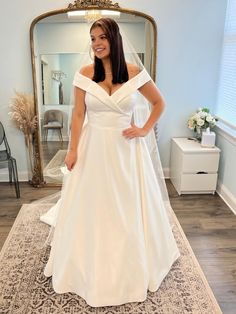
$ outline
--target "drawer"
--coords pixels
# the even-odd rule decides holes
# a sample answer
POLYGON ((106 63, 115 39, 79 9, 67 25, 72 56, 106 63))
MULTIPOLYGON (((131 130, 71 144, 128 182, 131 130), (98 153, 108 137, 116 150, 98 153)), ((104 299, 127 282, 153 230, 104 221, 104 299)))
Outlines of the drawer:
POLYGON ((216 189, 217 179, 217 175, 218 174, 215 173, 211 174, 182 174, 181 177, 181 186, 180 188, 181 192, 188 191, 209 191, 213 191, 216 189))
POLYGON ((198 153, 200 154, 194 153, 196 154, 185 154, 183 155, 182 168, 182 173, 196 173, 201 171, 202 172, 216 172, 218 171, 219 157, 219 153, 204 154, 198 153))

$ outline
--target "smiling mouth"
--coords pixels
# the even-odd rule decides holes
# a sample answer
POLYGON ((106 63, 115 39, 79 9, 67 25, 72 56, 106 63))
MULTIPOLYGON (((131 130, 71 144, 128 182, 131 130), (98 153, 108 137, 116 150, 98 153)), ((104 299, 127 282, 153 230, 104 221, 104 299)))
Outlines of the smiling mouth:
POLYGON ((94 50, 97 52, 101 52, 105 50, 104 48, 98 48, 94 50))

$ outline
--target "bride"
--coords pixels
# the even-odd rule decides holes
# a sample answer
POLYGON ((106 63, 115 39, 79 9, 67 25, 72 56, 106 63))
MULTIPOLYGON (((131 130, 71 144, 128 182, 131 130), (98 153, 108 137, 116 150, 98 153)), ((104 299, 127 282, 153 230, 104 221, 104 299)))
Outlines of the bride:
POLYGON ((102 18, 93 23, 90 30, 91 44, 94 55, 94 63, 86 66, 76 73, 73 83, 75 87, 75 104, 72 117, 70 146, 66 156, 65 163, 69 172, 64 181, 61 198, 53 209, 40 218, 47 223, 50 215, 55 219, 49 223, 55 226, 51 247, 50 256, 43 273, 48 277, 52 276, 53 289, 58 293, 74 292, 83 298, 92 307, 118 305, 129 302, 140 302, 146 299, 148 290, 153 292, 157 290, 173 264, 179 256, 179 251, 172 233, 162 192, 149 151, 146 138, 153 133, 152 129, 164 109, 164 99, 144 68, 125 62, 122 40, 117 23, 110 18, 102 18), (135 118, 136 109, 140 104, 140 93, 152 106, 152 110, 144 124, 138 127, 135 118), (83 123, 87 114, 87 123, 83 123))

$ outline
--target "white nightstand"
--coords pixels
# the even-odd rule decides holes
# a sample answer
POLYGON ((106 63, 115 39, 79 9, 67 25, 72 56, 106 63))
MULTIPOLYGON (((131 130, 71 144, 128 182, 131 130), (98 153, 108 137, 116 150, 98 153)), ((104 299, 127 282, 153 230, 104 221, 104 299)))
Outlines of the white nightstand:
POLYGON ((201 147, 200 143, 186 138, 172 138, 171 145, 170 177, 171 181, 179 194, 196 194, 215 193, 217 181, 217 176, 220 154, 220 149, 216 147, 212 148, 206 148, 201 147))

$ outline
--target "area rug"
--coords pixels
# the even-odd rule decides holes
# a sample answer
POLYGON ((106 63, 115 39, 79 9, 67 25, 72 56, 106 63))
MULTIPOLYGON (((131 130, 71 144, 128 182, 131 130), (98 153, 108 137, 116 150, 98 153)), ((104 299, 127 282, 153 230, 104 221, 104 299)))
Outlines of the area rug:
POLYGON ((58 150, 56 154, 54 156, 45 167, 43 171, 44 180, 48 183, 61 183, 63 179, 63 174, 61 171, 61 167, 65 166, 64 165, 64 161, 66 156, 67 150, 58 150))
POLYGON ((215 314, 222 313, 207 282, 177 219, 173 213, 171 217, 173 224, 173 231, 182 256, 174 263, 171 270, 161 285, 158 291, 153 293, 148 292, 147 301, 141 302, 129 303, 125 305, 93 308, 87 305, 83 299, 73 293, 57 294, 52 289, 51 278, 46 278, 43 274, 43 270, 49 255, 49 247, 45 244, 49 230, 49 226, 39 221, 39 216, 49 209, 51 204, 27 204, 22 207, 0 254, 0 313, 3 314, 49 314, 53 313, 60 314, 64 313, 75 314, 89 314, 93 313, 102 314, 132 314, 179 314, 183 313, 194 314, 215 314))

